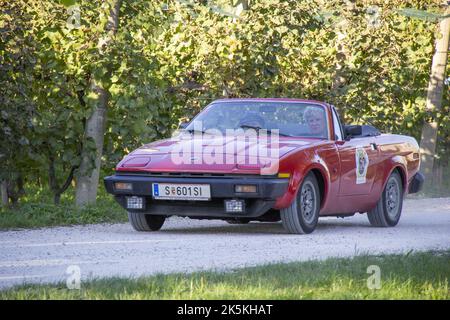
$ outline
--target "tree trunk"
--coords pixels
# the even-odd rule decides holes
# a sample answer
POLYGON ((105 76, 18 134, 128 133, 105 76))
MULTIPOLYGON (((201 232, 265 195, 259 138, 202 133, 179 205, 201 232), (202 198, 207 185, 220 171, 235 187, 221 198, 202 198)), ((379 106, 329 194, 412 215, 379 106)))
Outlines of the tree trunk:
POLYGON ((58 182, 56 175, 55 165, 54 160, 52 156, 50 156, 49 159, 49 165, 48 174, 50 190, 52 191, 53 195, 54 203, 55 205, 59 205, 61 196, 67 189, 70 185, 73 179, 74 175, 74 173, 77 167, 75 166, 72 167, 64 183, 61 187, 59 187, 58 182))
POLYGON ((237 6, 242 5, 242 9, 245 10, 249 10, 250 6, 250 0, 240 0, 238 1, 237 2, 237 6))
POLYGON ((82 157, 76 187, 76 206, 82 206, 86 204, 95 202, 96 198, 99 179, 102 152, 104 139, 103 140, 106 120, 106 112, 108 100, 108 94, 105 89, 96 87, 99 95, 99 102, 97 107, 88 120, 86 125, 85 134, 86 138, 91 138, 94 140, 96 149, 94 167, 92 169, 92 163, 91 150, 87 148, 85 143, 82 153, 82 157))
POLYGON ((7 181, 5 180, 1 180, 0 185, 1 199, 2 207, 8 207, 9 203, 8 195, 7 190, 7 181))
MULTIPOLYGON (((426 110, 432 115, 430 122, 426 121, 423 126, 420 144, 421 152, 421 170, 425 176, 426 182, 431 183, 433 175, 434 157, 436 150, 438 128, 438 124, 436 118, 436 113, 441 109, 442 105, 445 73, 447 61, 449 42, 450 22, 450 18, 448 17, 440 21, 439 28, 439 34, 436 40, 435 48, 435 52, 433 57, 430 77, 427 94, 426 110)), ((444 16, 450 14, 450 6, 447 6, 444 16)))
POLYGON ((54 201, 53 201, 55 205, 59 205, 60 203, 61 194, 57 193, 53 195, 54 201))
POLYGON ((18 202, 18 201, 25 193, 24 186, 24 182, 21 174, 20 173, 17 177, 12 180, 8 180, 7 183, 7 194, 12 206, 15 206, 18 202))
POLYGON ((48 177, 50 190, 52 191, 55 205, 58 205, 60 200, 60 195, 57 180, 55 166, 54 160, 53 156, 49 156, 49 157, 48 177))
MULTIPOLYGON (((84 142, 81 157, 81 163, 77 177, 76 194, 75 202, 77 206, 83 206, 86 204, 95 202, 97 194, 104 138, 107 109, 109 98, 109 92, 100 85, 93 81, 91 88, 98 96, 98 103, 91 114, 86 123, 85 132, 85 141, 91 139, 95 142, 96 152, 94 158, 94 164, 92 167, 92 162, 91 149, 84 142)), ((119 12, 121 4, 121 0, 115 0, 111 2, 110 14, 106 28, 106 38, 100 39, 98 45, 101 51, 109 45, 117 31, 119 19, 119 12)))
POLYGON ((331 94, 332 102, 336 104, 339 115, 343 122, 345 119, 345 106, 338 103, 339 99, 342 94, 342 88, 346 85, 347 81, 345 73, 345 67, 349 51, 348 46, 347 48, 346 43, 348 36, 348 29, 351 22, 349 20, 346 16, 347 15, 355 10, 356 10, 356 3, 352 1, 346 1, 344 10, 346 11, 343 15, 343 19, 335 26, 337 35, 336 48, 336 59, 335 72, 332 79, 331 88, 331 94))

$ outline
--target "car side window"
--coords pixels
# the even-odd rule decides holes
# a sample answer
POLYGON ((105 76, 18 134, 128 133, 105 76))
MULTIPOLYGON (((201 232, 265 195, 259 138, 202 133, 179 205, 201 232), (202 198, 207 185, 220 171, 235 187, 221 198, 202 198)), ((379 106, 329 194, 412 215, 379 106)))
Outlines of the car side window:
POLYGON ((342 127, 338 116, 334 107, 333 106, 332 111, 333 124, 335 136, 335 140, 340 141, 344 140, 343 132, 342 131, 342 127))

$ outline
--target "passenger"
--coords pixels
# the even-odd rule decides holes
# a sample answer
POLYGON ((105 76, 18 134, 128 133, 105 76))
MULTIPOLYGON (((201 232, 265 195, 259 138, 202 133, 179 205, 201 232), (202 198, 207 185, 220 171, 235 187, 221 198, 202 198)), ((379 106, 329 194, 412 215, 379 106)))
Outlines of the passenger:
POLYGON ((311 135, 318 137, 327 138, 327 129, 324 110, 322 108, 309 106, 304 112, 303 116, 305 120, 308 125, 311 135))

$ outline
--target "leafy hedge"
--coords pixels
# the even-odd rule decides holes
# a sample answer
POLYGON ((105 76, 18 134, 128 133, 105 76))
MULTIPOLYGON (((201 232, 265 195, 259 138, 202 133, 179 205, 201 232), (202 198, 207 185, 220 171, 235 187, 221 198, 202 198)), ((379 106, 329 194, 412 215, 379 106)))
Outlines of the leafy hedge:
MULTIPOLYGON (((356 1, 356 7, 350 10, 345 1, 295 0, 250 1, 250 8, 239 15, 229 1, 190 1, 122 1, 119 29, 112 45, 105 49, 98 45, 108 18, 109 1, 89 0, 55 2, 50 0, 0 1, 0 101, 1 145, 0 178, 14 180, 20 177, 27 182, 48 180, 52 166, 56 172, 56 183, 60 186, 79 165, 85 124, 98 97, 89 87, 92 79, 104 85, 110 94, 103 162, 103 167, 107 173, 122 156, 141 144, 169 135, 183 117, 190 118, 209 102, 221 97, 299 97, 330 101, 343 111, 347 122, 372 123, 384 131, 412 135, 419 139, 422 123, 428 115, 424 109, 436 27, 435 23, 402 16, 398 10, 406 7, 438 12, 438 1, 429 0, 413 1, 400 0, 390 1, 356 1), (79 6, 79 26, 74 9, 73 4, 79 6)), ((437 116, 440 120, 439 139, 439 155, 447 158, 450 151, 449 96, 445 89, 444 108, 437 116)))

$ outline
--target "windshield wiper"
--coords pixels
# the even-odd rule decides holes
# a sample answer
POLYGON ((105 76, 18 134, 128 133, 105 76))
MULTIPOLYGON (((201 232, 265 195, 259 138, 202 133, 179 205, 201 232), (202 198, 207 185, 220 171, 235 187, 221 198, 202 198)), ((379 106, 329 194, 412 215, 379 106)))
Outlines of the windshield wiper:
POLYGON ((259 126, 256 126, 244 124, 239 126, 241 127, 239 128, 245 128, 243 129, 247 128, 254 129, 257 131, 260 131, 258 130, 263 129, 259 126))
MULTIPOLYGON (((266 130, 268 134, 272 134, 272 129, 262 128, 258 126, 247 125, 243 124, 245 125, 241 125, 240 128, 247 128, 254 129, 258 132, 262 129, 266 130)), ((282 133, 279 131, 278 130, 278 135, 288 137, 296 137, 288 134, 282 133)))
POLYGON ((199 133, 204 134, 206 133, 207 135, 207 132, 203 131, 204 130, 190 129, 184 129, 184 131, 190 133, 190 134, 199 133))

